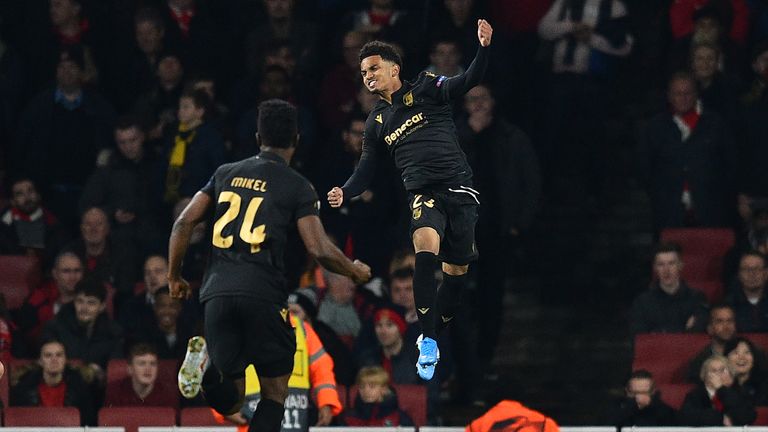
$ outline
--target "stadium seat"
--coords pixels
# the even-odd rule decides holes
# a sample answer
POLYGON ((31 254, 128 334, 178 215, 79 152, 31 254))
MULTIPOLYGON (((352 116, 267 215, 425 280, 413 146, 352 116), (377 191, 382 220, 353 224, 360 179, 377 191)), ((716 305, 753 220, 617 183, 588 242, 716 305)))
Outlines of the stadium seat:
MULTIPOLYGON (((427 399, 426 387, 421 385, 411 384, 393 384, 392 386, 397 394, 399 404, 400 408, 410 416, 416 427, 426 425, 427 413, 426 411, 427 399)), ((351 407, 353 405, 358 393, 357 385, 353 385, 349 389, 348 399, 351 407)))
POLYGON ((683 250, 683 255, 703 255, 724 257, 729 250, 734 246, 735 240, 735 236, 733 230, 724 228, 676 228, 672 229, 666 229, 661 232, 661 240, 674 242, 679 244, 683 250))
POLYGON ((181 409, 180 416, 180 426, 221 426, 221 424, 217 422, 210 407, 190 407, 181 409))
POLYGON ((722 282, 719 280, 695 280, 686 278, 686 283, 691 287, 702 291, 705 295, 709 304, 716 304, 722 301, 724 296, 724 288, 722 282))
POLYGON ((46 426, 80 427, 80 414, 78 409, 74 407, 8 407, 3 410, 5 419, 3 425, 8 426, 23 427, 46 426))
POLYGON ((686 396, 695 386, 694 384, 658 384, 657 387, 660 391, 661 399, 667 404, 675 410, 679 410, 683 403, 686 396))
POLYGON ((692 286, 694 281, 721 281, 723 269, 723 256, 715 255, 684 254, 682 259, 684 264, 681 274, 682 278, 692 286))
POLYGON ((106 427, 113 426, 125 428, 125 432, 137 432, 140 426, 176 426, 176 413, 175 409, 167 407, 107 407, 99 410, 98 417, 98 425, 106 427))
POLYGON ((705 334, 690 334, 684 333, 668 334, 648 333, 635 336, 633 370, 645 369, 651 372, 657 385, 664 384, 680 384, 685 383, 689 363, 709 342, 709 336, 705 334))
POLYGON ((756 407, 757 417, 753 425, 758 426, 768 426, 768 407, 756 407))
POLYGON ((24 302, 30 293, 32 288, 38 284, 40 280, 39 265, 38 261, 35 257, 6 255, 0 255, 0 264, 0 291, 5 297, 7 308, 10 310, 19 308, 24 302))

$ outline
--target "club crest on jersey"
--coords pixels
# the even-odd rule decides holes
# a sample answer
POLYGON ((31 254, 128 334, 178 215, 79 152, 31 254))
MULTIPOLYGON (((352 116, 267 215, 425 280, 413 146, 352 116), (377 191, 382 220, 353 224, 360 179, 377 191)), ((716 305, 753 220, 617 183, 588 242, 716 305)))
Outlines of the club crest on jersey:
POLYGON ((381 124, 383 124, 383 119, 382 114, 378 114, 375 118, 375 122, 376 121, 381 124))
POLYGON ((425 71, 425 76, 432 78, 436 77, 437 75, 429 71, 425 71))
POLYGON ((420 218, 422 214, 422 208, 420 207, 413 209, 413 219, 416 220, 420 219, 420 218))
POLYGON ((445 76, 440 76, 437 81, 436 86, 437 87, 441 87, 442 83, 448 78, 445 76))
POLYGON ((403 97, 403 102, 406 106, 410 107, 413 105, 414 101, 412 91, 408 91, 403 97))

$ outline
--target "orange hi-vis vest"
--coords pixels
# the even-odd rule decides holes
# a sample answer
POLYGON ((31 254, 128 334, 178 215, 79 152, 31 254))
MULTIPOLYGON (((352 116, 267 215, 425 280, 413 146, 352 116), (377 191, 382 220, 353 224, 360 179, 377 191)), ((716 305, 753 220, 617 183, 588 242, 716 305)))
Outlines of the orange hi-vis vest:
POLYGON ((559 432, 559 428, 554 420, 536 411, 530 409, 515 401, 505 400, 493 407, 482 416, 474 420, 466 427, 465 432, 559 432))
MULTIPOLYGON (((310 324, 290 315, 291 323, 295 329, 297 345, 294 361, 294 368, 288 383, 289 393, 285 403, 285 409, 281 432, 305 432, 309 431, 308 414, 310 395, 318 407, 330 406, 333 416, 338 415, 343 409, 337 393, 333 360, 325 350, 319 338, 310 324)), ((249 421, 254 413, 260 399, 260 384, 254 368, 251 364, 246 370, 246 401, 241 412, 249 421)), ((238 427, 238 432, 248 432, 248 425, 238 427)), ((214 411, 215 416, 222 424, 225 420, 220 414, 214 411)))

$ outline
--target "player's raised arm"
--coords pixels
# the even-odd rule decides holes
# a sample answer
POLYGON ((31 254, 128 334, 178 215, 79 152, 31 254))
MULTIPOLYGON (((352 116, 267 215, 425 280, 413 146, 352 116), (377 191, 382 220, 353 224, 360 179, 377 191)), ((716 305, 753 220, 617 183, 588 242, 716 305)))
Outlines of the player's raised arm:
POLYGON ((334 187, 327 194, 328 201, 331 207, 337 208, 341 206, 345 197, 349 199, 353 198, 363 193, 368 187, 374 176, 378 157, 378 146, 376 142, 370 139, 365 138, 374 136, 373 128, 369 117, 364 135, 360 160, 352 175, 342 187, 334 187))
POLYGON ((204 220, 213 201, 210 195, 204 192, 199 192, 194 195, 191 201, 184 209, 174 223, 169 240, 169 271, 168 275, 170 295, 174 298, 188 298, 191 293, 189 285, 186 281, 181 278, 181 270, 183 258, 186 254, 194 227, 199 223, 204 220))
POLYGON ((367 282, 371 277, 371 271, 369 266, 357 260, 353 261, 349 260, 331 241, 326 234, 319 217, 315 215, 301 217, 297 222, 298 230, 307 250, 322 266, 330 271, 343 275, 348 276, 357 284, 367 282))
POLYGON ((470 65, 465 72, 454 77, 447 78, 441 77, 444 81, 442 84, 444 99, 456 99, 463 96, 469 90, 480 83, 484 75, 488 64, 489 48, 491 42, 493 30, 490 24, 485 19, 479 19, 477 35, 479 43, 479 47, 475 57, 470 65))

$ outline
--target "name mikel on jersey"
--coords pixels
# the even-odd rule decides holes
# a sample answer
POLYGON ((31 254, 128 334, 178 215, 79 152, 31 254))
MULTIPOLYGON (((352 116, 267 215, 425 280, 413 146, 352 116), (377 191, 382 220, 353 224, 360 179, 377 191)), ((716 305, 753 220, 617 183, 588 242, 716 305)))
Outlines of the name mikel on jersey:
MULTIPOLYGON (((424 117, 423 113, 420 113, 413 116, 407 120, 400 126, 388 135, 384 137, 384 139, 387 145, 391 145, 402 135, 411 127, 423 121, 424 117)), ((411 133, 412 131, 407 132, 411 133)))
POLYGON ((231 181, 231 187, 235 187, 249 189, 256 191, 265 192, 267 191, 266 186, 267 182, 263 180, 259 179, 248 178, 242 177, 234 177, 231 181))

